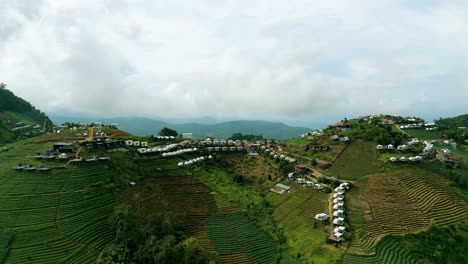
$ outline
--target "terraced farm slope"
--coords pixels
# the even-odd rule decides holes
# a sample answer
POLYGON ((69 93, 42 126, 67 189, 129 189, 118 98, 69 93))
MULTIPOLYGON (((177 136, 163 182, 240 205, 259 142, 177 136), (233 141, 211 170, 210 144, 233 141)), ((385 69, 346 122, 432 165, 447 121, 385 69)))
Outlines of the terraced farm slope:
POLYGON ((448 181, 441 176, 422 169, 412 168, 405 168, 404 170, 370 175, 366 181, 356 183, 356 192, 349 192, 348 200, 350 223, 355 229, 355 236, 348 251, 352 254, 374 254, 376 244, 384 235, 389 234, 401 235, 426 229, 433 219, 440 226, 451 224, 468 217, 468 206, 464 200, 458 196, 450 186, 448 181))
POLYGON ((11 168, 19 158, 27 160, 31 150, 38 146, 16 143, 8 155, 0 155, 0 229, 8 229, 13 239, 6 258, 5 263, 93 263, 102 249, 113 240, 115 234, 108 223, 108 219, 115 203, 115 197, 111 193, 91 186, 96 182, 103 181, 114 172, 101 164, 50 171, 45 173, 21 171, 16 171, 11 168))
POLYGON ((216 213, 209 217, 207 224, 208 236, 219 253, 222 263, 253 263, 266 264, 275 263, 275 255, 277 251, 277 246, 273 239, 261 231, 245 216, 241 213, 235 212, 233 213, 216 213))

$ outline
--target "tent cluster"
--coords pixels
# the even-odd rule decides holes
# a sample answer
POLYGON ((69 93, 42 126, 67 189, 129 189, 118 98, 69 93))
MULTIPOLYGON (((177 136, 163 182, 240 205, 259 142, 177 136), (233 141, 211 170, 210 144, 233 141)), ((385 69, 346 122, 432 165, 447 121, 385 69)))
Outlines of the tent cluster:
POLYGON ((152 148, 139 148, 138 151, 140 153, 149 153, 160 152, 164 152, 169 151, 177 147, 179 145, 177 144, 167 144, 169 145, 160 146, 156 146, 152 148))
POLYGON ((420 161, 424 158, 423 157, 418 155, 419 156, 413 156, 408 158, 406 157, 402 157, 398 158, 394 157, 390 157, 389 160, 392 162, 396 162, 401 161, 399 162, 404 162, 408 161, 408 160, 413 162, 420 161))
POLYGON ((210 155, 208 156, 201 156, 197 158, 192 159, 184 162, 179 162, 178 165, 179 167, 191 165, 198 162, 203 161, 207 159, 211 159, 214 158, 210 155))
POLYGON ((174 151, 170 152, 166 152, 162 153, 162 156, 165 157, 170 156, 174 156, 185 153, 198 151, 198 149, 196 148, 189 148, 185 149, 181 149, 174 151))
POLYGON ((210 151, 237 151, 235 150, 241 151, 245 149, 241 146, 235 147, 236 146, 232 146, 230 147, 207 147, 207 150, 210 151))
POLYGON ((296 162, 296 159, 283 155, 278 155, 273 152, 269 149, 266 149, 265 151, 266 153, 270 153, 269 155, 276 159, 284 160, 290 163, 292 163, 296 162))
POLYGON ((172 140, 176 138, 173 136, 155 136, 154 139, 161 140, 172 140))
POLYGON ((296 180, 298 184, 301 184, 305 186, 315 188, 319 190, 321 190, 325 187, 322 184, 316 183, 312 181, 306 181, 305 179, 301 178, 297 178, 296 180))
POLYGON ((349 183, 342 183, 334 189, 333 198, 333 211, 334 209, 333 216, 334 217, 333 224, 338 227, 334 229, 329 239, 336 241, 343 241, 343 235, 345 231, 344 222, 345 221, 344 214, 344 197, 345 191, 349 189, 350 187, 349 183))

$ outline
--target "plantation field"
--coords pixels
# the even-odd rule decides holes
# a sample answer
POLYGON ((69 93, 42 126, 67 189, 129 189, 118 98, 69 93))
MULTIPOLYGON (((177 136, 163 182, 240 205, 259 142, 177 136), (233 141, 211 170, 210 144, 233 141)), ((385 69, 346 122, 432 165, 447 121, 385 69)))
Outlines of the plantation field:
POLYGON ((354 237, 348 252, 352 254, 373 254, 377 243, 384 235, 389 234, 399 235, 424 230, 433 219, 439 225, 448 225, 468 217, 468 207, 464 200, 455 193, 447 180, 440 175, 422 169, 414 168, 408 166, 401 170, 370 175, 365 179, 355 183, 355 192, 350 192, 347 196, 350 224, 355 230, 354 237))
POLYGON ((46 149, 47 145, 39 145, 31 144, 27 141, 22 141, 14 144, 9 152, 0 154, 0 229, 7 229, 13 238, 5 263, 93 263, 100 252, 116 235, 108 223, 108 219, 115 203, 115 196, 108 191, 92 187, 93 183, 107 180, 114 172, 102 163, 79 167, 71 167, 60 170, 54 170, 44 173, 36 172, 14 171, 11 167, 17 162, 34 162, 31 154, 46 149))
POLYGON ((314 216, 319 213, 328 213, 328 194, 319 191, 307 189, 293 184, 293 190, 289 193, 282 196, 274 193, 269 193, 266 198, 272 205, 274 209, 273 214, 276 220, 283 229, 286 240, 286 250, 289 255, 297 257, 299 262, 304 263, 335 263, 340 258, 342 253, 337 249, 325 247, 325 243, 330 231, 329 226, 325 226, 321 224, 314 228, 314 216))
POLYGON ((221 256, 221 260, 225 263, 263 263, 267 264, 271 263, 275 263, 277 249, 277 245, 273 239, 261 231, 245 216, 241 213, 216 213, 209 217, 207 224, 208 236, 221 256))
POLYGON ((170 159, 165 159, 156 156, 138 161, 138 165, 143 168, 142 171, 148 179, 143 184, 128 189, 121 194, 120 199, 121 203, 131 205, 137 209, 137 213, 144 219, 152 213, 165 210, 170 209, 175 217, 184 224, 187 234, 196 238, 203 247, 209 250, 213 250, 213 246, 207 237, 206 230, 206 221, 209 216, 217 211, 217 204, 209 188, 185 170, 176 166, 178 161, 174 158, 170 159))
POLYGON ((407 130, 402 130, 411 137, 413 137, 417 138, 421 140, 435 140, 440 138, 438 131, 427 131, 423 129, 405 129, 407 130))
POLYGON ((392 236, 387 236, 380 241, 377 245, 375 249, 376 253, 372 255, 363 255, 345 254, 342 263, 347 264, 387 264, 393 263, 410 264, 417 263, 416 259, 412 256, 410 251, 406 250, 400 243, 400 240, 392 236))
POLYGON ((359 140, 351 142, 348 146, 326 172, 327 175, 332 176, 337 176, 341 179, 346 180, 355 180, 365 175, 379 172, 379 165, 376 151, 375 146, 372 142, 367 142, 359 140))

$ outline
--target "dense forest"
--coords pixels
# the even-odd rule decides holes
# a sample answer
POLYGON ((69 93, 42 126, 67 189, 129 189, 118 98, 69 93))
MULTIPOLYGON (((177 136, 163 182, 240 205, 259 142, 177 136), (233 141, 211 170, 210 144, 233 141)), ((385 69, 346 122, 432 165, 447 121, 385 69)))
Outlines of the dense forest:
POLYGON ((0 112, 6 111, 15 112, 23 115, 35 121, 39 124, 43 124, 44 120, 48 119, 47 115, 36 108, 28 102, 21 98, 17 96, 6 88, 6 84, 2 83, 0 85, 0 112))

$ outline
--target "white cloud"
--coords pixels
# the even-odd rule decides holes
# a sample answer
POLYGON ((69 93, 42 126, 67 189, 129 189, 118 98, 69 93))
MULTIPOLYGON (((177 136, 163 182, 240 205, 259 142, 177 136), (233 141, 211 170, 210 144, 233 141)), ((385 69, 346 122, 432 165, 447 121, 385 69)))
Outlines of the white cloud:
POLYGON ((0 81, 8 84, 10 89, 48 113, 64 109, 115 116, 128 115, 178 117, 212 116, 246 118, 280 117, 290 119, 334 113, 339 116, 384 112, 409 114, 431 112, 439 116, 460 110, 468 100, 466 71, 468 30, 467 6, 464 2, 413 4, 402 1, 270 1, 70 1, 22 1, 0 5, 0 81))

